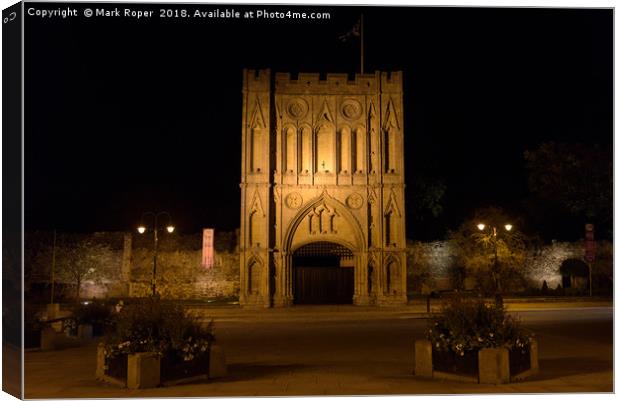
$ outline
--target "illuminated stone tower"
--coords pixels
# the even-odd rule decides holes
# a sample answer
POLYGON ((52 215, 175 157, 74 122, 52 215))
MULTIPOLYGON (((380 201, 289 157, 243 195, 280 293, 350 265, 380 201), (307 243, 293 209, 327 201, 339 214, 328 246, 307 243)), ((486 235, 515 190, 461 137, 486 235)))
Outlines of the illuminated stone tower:
POLYGON ((300 73, 296 80, 287 73, 272 73, 268 70, 243 70, 243 89, 240 255, 240 303, 247 307, 289 306, 295 303, 341 303, 391 305, 406 303, 405 209, 404 204, 403 117, 402 72, 355 75, 355 80, 349 81, 346 74, 329 74, 322 81, 317 74, 300 73))

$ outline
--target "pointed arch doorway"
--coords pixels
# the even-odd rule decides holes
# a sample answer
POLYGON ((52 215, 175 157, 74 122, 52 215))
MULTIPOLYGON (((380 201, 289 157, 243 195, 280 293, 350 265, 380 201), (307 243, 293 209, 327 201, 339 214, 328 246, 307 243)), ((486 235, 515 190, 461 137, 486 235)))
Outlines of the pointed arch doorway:
POLYGON ((352 304, 354 292, 354 256, 351 250, 337 243, 324 241, 310 243, 299 247, 293 254, 293 300, 295 304, 352 304))

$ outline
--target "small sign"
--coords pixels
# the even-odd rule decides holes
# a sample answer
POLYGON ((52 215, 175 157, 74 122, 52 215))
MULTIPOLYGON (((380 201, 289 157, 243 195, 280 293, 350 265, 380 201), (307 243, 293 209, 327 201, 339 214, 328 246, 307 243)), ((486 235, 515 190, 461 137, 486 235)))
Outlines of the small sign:
POLYGON ((206 268, 212 268, 214 264, 214 246, 213 248, 214 240, 214 229, 203 229, 203 241, 202 262, 202 266, 206 268))

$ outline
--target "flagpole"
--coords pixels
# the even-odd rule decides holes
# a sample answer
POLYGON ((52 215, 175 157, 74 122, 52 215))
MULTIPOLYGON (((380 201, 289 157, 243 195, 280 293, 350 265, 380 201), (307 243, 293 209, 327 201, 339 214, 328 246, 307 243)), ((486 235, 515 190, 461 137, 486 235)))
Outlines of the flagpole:
POLYGON ((361 64, 361 74, 364 74, 364 29, 363 18, 363 14, 362 12, 360 19, 360 44, 361 64))

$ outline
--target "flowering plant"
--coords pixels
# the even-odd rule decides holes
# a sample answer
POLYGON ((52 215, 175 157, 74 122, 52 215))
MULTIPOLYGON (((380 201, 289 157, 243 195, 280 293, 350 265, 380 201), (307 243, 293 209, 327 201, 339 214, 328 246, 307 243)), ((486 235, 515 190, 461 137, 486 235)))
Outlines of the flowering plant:
POLYGON ((533 334, 520 327, 519 322, 511 316, 506 314, 503 308, 493 304, 487 304, 480 300, 467 300, 456 298, 445 303, 440 314, 435 316, 429 320, 426 336, 436 350, 450 351, 460 356, 464 356, 465 352, 472 351, 477 351, 483 348, 493 348, 503 346, 513 349, 521 349, 524 354, 533 338, 533 334))
POLYGON ((63 331, 68 335, 76 335, 78 327, 78 322, 76 318, 75 317, 71 317, 63 320, 63 331))
POLYGON ((140 302, 125 306, 115 318, 114 322, 115 329, 108 333, 104 339, 106 357, 111 357, 140 352, 155 352, 162 356, 189 361, 200 355, 208 352, 211 344, 216 340, 213 334, 213 321, 204 327, 185 313, 179 305, 154 299, 145 299, 140 302))

